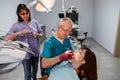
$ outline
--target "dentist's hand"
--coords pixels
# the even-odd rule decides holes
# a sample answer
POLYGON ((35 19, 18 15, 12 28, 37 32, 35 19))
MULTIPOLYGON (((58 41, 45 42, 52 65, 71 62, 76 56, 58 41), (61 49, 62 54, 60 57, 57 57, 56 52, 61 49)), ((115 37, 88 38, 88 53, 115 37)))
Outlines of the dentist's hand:
POLYGON ((68 50, 66 51, 60 55, 59 54, 59 58, 61 61, 65 60, 72 59, 73 53, 73 51, 72 50, 68 50))

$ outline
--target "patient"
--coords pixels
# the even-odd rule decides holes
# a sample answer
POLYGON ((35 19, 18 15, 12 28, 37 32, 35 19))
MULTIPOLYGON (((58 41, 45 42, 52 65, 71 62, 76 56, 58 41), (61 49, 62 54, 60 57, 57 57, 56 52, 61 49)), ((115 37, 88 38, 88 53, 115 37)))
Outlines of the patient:
MULTIPOLYGON (((87 80, 97 80, 97 66, 96 57, 94 53, 88 48, 84 48, 82 49, 86 51, 85 54, 85 58, 84 56, 85 62, 85 64, 82 64, 80 67, 79 65, 78 71, 79 69, 78 75, 80 79, 80 80, 84 80, 82 79, 87 80)), ((78 67, 77 65, 76 67, 78 67)))
POLYGON ((54 66, 51 70, 49 77, 49 80, 61 80, 61 79, 61 75, 63 79, 62 80, 68 80, 66 79, 71 80, 80 80, 80 78, 78 78, 74 79, 76 78, 72 77, 76 75, 72 72, 75 72, 77 74, 73 69, 77 69, 78 68, 82 65, 85 64, 85 60, 84 59, 86 51, 85 49, 79 49, 81 50, 77 50, 73 51, 73 53, 74 57, 71 59, 66 61, 62 61, 59 65, 54 66), (73 65, 71 66, 65 65, 69 62, 73 65))

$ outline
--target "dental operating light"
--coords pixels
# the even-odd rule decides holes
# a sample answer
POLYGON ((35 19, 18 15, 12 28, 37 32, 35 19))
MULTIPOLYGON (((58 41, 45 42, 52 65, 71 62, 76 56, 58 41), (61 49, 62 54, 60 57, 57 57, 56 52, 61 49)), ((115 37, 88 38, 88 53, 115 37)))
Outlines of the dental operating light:
POLYGON ((35 5, 35 7, 36 11, 43 12, 47 11, 46 12, 48 13, 52 11, 51 9, 53 6, 55 2, 55 0, 34 0, 26 6, 29 8, 35 5))

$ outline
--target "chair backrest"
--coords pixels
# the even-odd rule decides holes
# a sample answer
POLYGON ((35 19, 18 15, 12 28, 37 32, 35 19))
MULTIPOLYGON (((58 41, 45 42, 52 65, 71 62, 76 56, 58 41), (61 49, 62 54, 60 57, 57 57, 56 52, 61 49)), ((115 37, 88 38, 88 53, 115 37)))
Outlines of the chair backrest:
POLYGON ((45 70, 46 69, 42 68, 42 57, 40 57, 40 64, 41 76, 47 75, 45 74, 45 70))
POLYGON ((42 57, 40 57, 40 68, 41 78, 37 79, 38 80, 48 80, 48 76, 45 72, 45 70, 46 69, 42 68, 42 57))

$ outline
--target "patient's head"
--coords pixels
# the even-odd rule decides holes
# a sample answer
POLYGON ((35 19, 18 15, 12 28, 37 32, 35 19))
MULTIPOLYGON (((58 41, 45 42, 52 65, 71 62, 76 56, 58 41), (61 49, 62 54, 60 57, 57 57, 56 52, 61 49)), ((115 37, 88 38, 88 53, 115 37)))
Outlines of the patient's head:
POLYGON ((76 69, 79 68, 82 64, 86 64, 84 63, 86 62, 84 58, 85 58, 86 50, 87 49, 78 49, 80 50, 76 50, 73 52, 74 56, 71 60, 71 61, 72 66, 76 69))
POLYGON ((89 80, 97 80, 97 66, 96 57, 94 53, 88 48, 84 48, 86 47, 80 49, 86 50, 84 60, 85 60, 85 64, 83 64, 79 67, 79 71, 78 75, 81 79, 85 77, 89 80))

